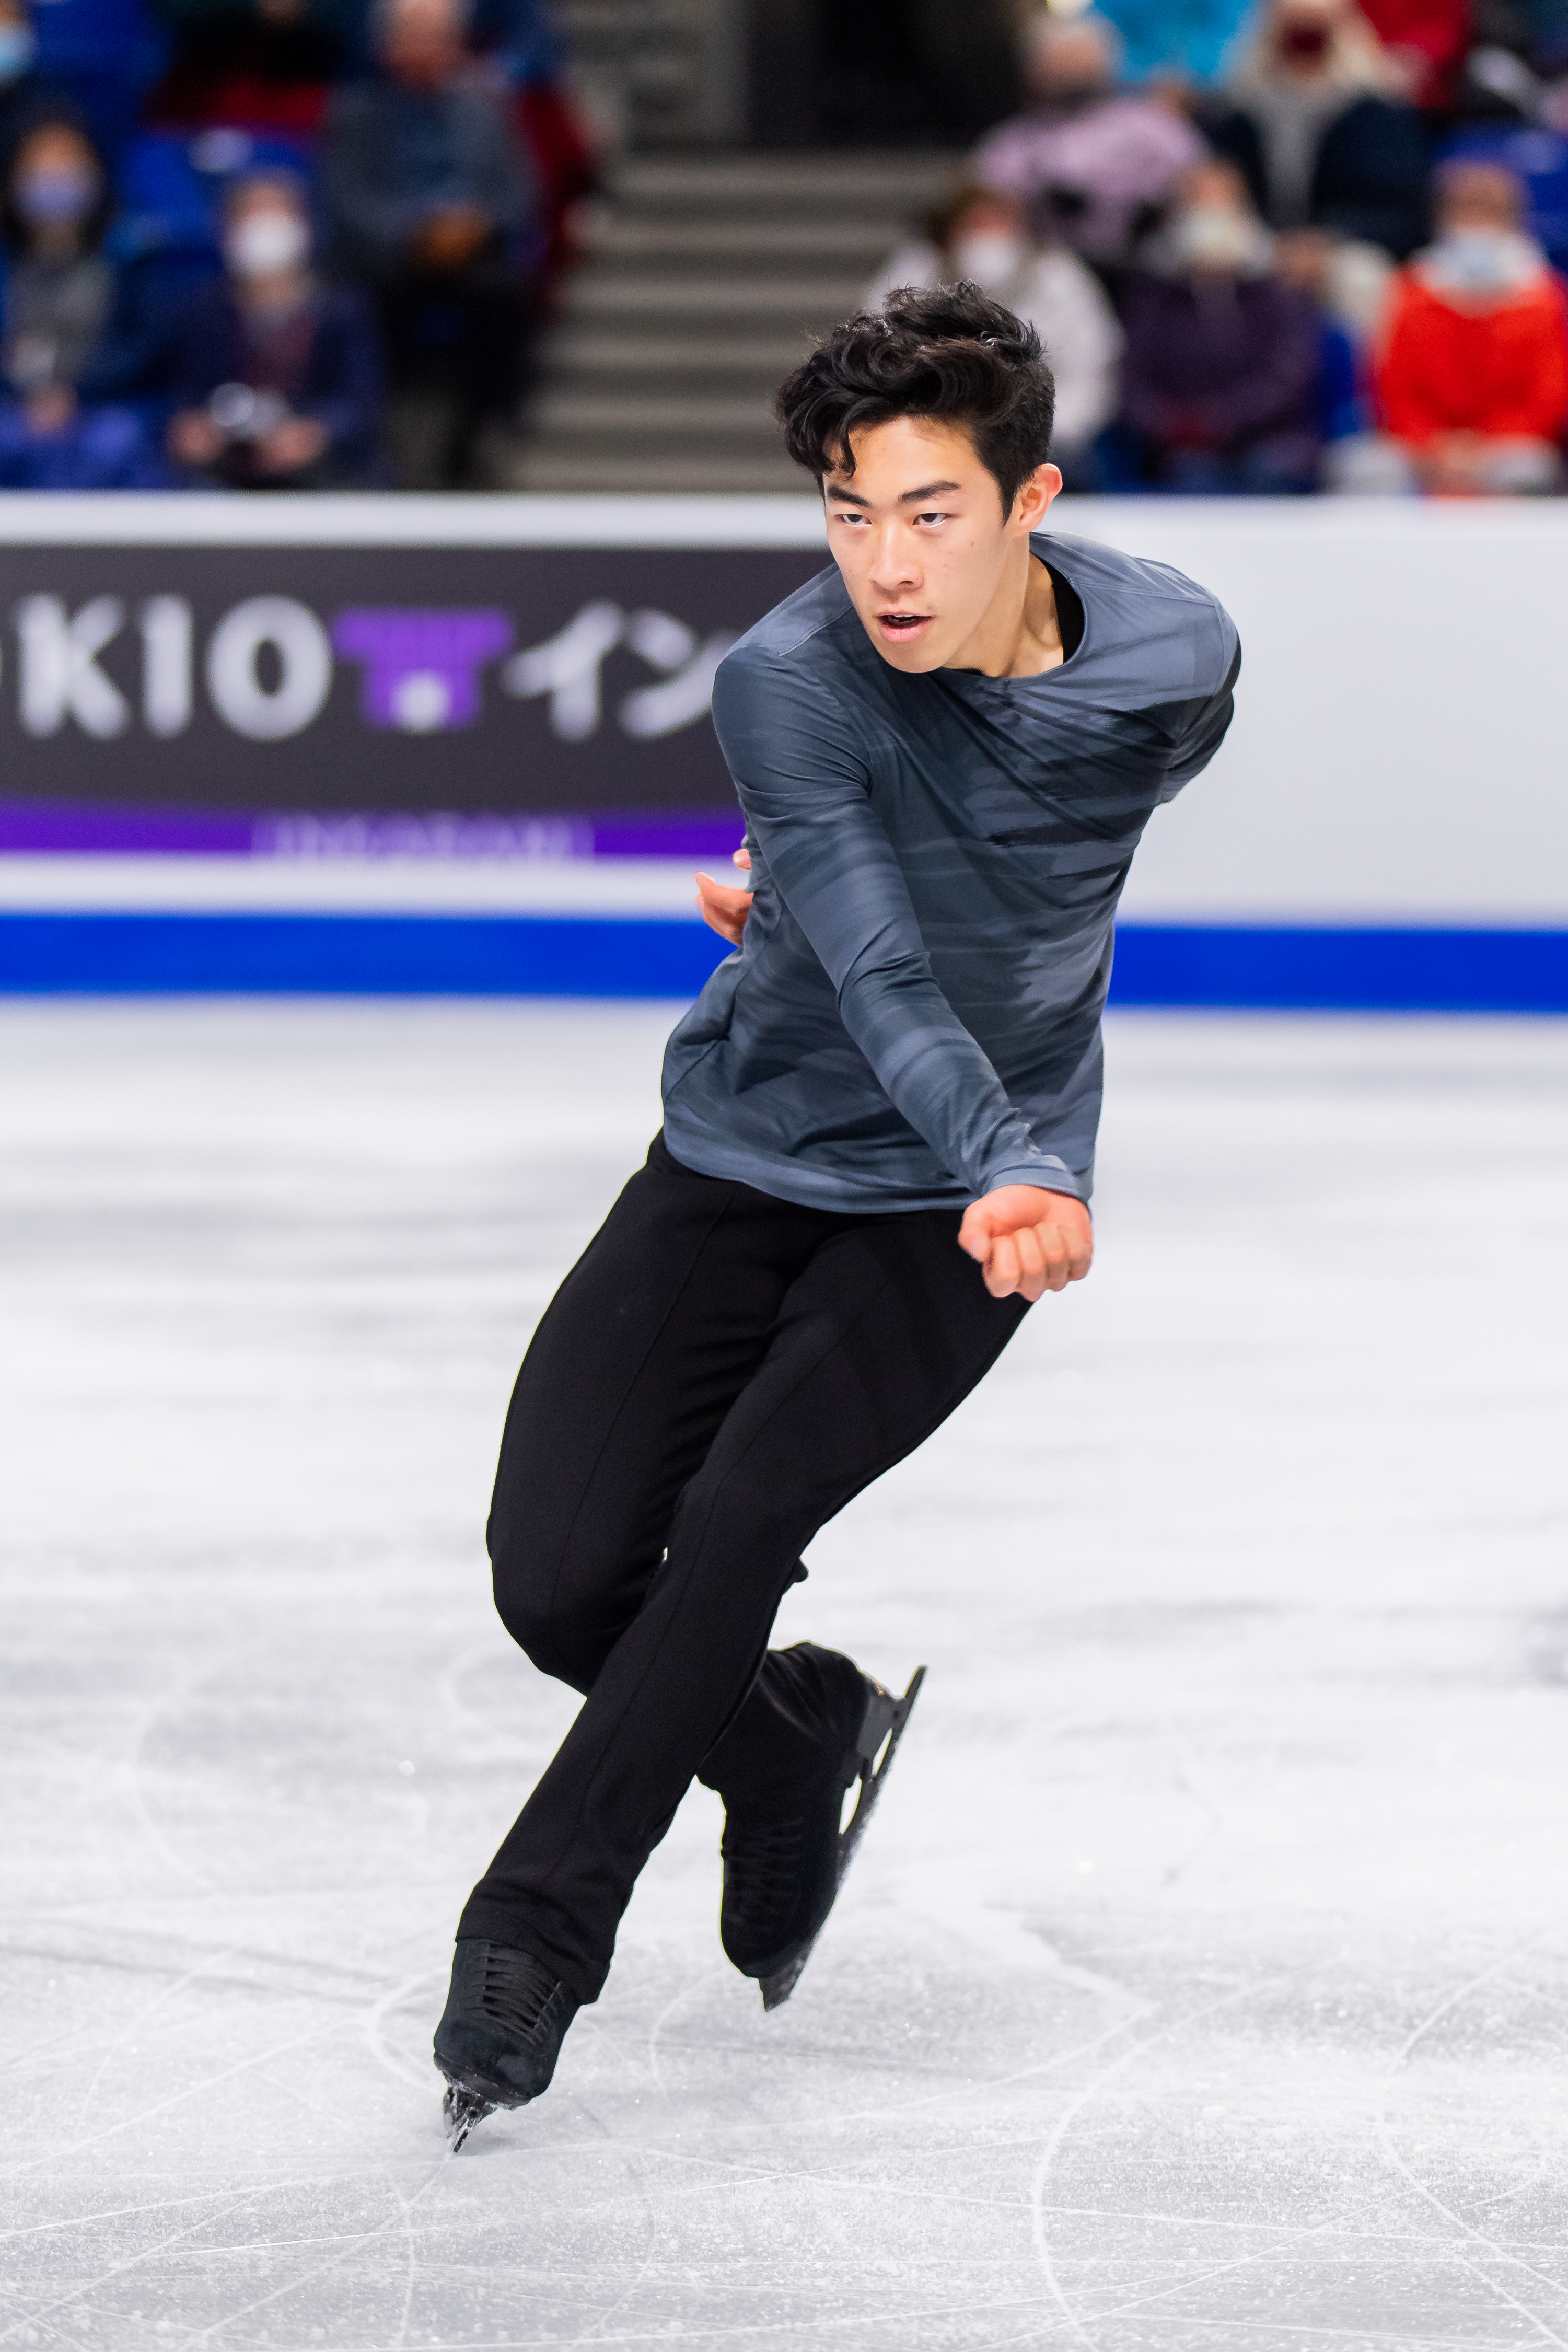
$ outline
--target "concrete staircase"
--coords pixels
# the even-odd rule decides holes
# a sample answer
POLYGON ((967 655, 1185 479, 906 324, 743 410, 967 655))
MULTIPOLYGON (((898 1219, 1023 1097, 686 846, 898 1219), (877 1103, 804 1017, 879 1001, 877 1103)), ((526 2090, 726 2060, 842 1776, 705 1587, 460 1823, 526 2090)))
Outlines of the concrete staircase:
POLYGON ((859 306, 865 281, 958 169, 959 157, 900 152, 847 154, 640 155, 622 162, 590 226, 588 257, 568 284, 560 322, 549 337, 529 435, 509 473, 512 487, 540 491, 800 490, 804 479, 781 452, 769 405, 778 383, 807 352, 814 336, 859 306))

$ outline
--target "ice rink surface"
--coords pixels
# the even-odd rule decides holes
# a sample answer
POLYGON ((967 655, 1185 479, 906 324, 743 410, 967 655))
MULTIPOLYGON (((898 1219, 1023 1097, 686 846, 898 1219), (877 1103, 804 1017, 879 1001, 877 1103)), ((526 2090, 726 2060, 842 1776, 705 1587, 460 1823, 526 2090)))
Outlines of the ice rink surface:
POLYGON ((702 2347, 716 2352, 960 2352, 1033 2345, 1127 2352, 1396 2352, 1568 2345, 1568 1026, 1124 1015, 1113 1023, 1094 1276, 1036 1312, 998 1372, 946 1430, 826 1531, 780 1627, 845 1646, 887 1680, 932 1672, 880 1815, 798 1995, 772 2018, 717 1950, 717 1801, 695 1790, 637 1893, 607 1995, 573 2027, 551 2095, 446 2155, 429 2050, 457 1907, 570 1714, 490 1614, 480 1531, 507 1383, 533 1318, 652 1132, 664 1007, 51 1004, 0 1010, 3 1523, 11 1694, 5 1717, 3 2347, 702 2347))

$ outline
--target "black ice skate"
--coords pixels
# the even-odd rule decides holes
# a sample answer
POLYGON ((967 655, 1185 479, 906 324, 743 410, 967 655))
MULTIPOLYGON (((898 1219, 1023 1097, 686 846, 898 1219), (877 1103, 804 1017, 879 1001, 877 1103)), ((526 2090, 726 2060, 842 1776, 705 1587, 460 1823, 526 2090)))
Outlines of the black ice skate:
POLYGON ((448 2000, 434 2039, 434 2063, 447 2079, 443 2112, 454 2153, 460 2147, 475 2125, 499 2107, 521 2107, 544 2092, 551 2081, 564 2034, 580 2005, 578 1998, 533 1955, 477 1937, 457 1940, 448 2000))
POLYGON ((721 1849, 724 1864, 720 1938, 727 1955, 741 1973, 758 1979, 766 2011, 788 2000, 808 1960, 873 1810, 925 1674, 921 1666, 900 1699, 868 1676, 863 1678, 867 1695, 862 1723, 838 1771, 789 1814, 727 1811, 721 1849), (859 1778, 860 1789, 852 1820, 841 1829, 843 1796, 859 1778))

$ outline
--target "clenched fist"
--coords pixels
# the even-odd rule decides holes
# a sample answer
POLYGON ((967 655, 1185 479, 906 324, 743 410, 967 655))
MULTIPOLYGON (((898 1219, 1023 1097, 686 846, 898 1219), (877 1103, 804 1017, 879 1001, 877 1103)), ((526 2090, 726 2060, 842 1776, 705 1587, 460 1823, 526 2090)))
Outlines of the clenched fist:
POLYGON ((1031 1302, 1083 1277, 1091 1267, 1093 1247, 1092 1218, 1085 1204, 1074 1197, 1028 1185, 1008 1185, 969 1204, 960 1226, 959 1245, 981 1265, 988 1291, 997 1299, 1018 1294, 1031 1302))

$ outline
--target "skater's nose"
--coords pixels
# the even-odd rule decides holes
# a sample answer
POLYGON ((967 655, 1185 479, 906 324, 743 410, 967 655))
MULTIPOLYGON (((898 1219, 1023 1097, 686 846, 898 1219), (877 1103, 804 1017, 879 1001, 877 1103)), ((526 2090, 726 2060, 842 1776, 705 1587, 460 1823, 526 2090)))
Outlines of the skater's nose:
POLYGON ((867 576, 872 589, 881 596, 892 597, 918 588, 923 575, 911 533, 901 518, 890 518, 874 530, 871 565, 867 576))

